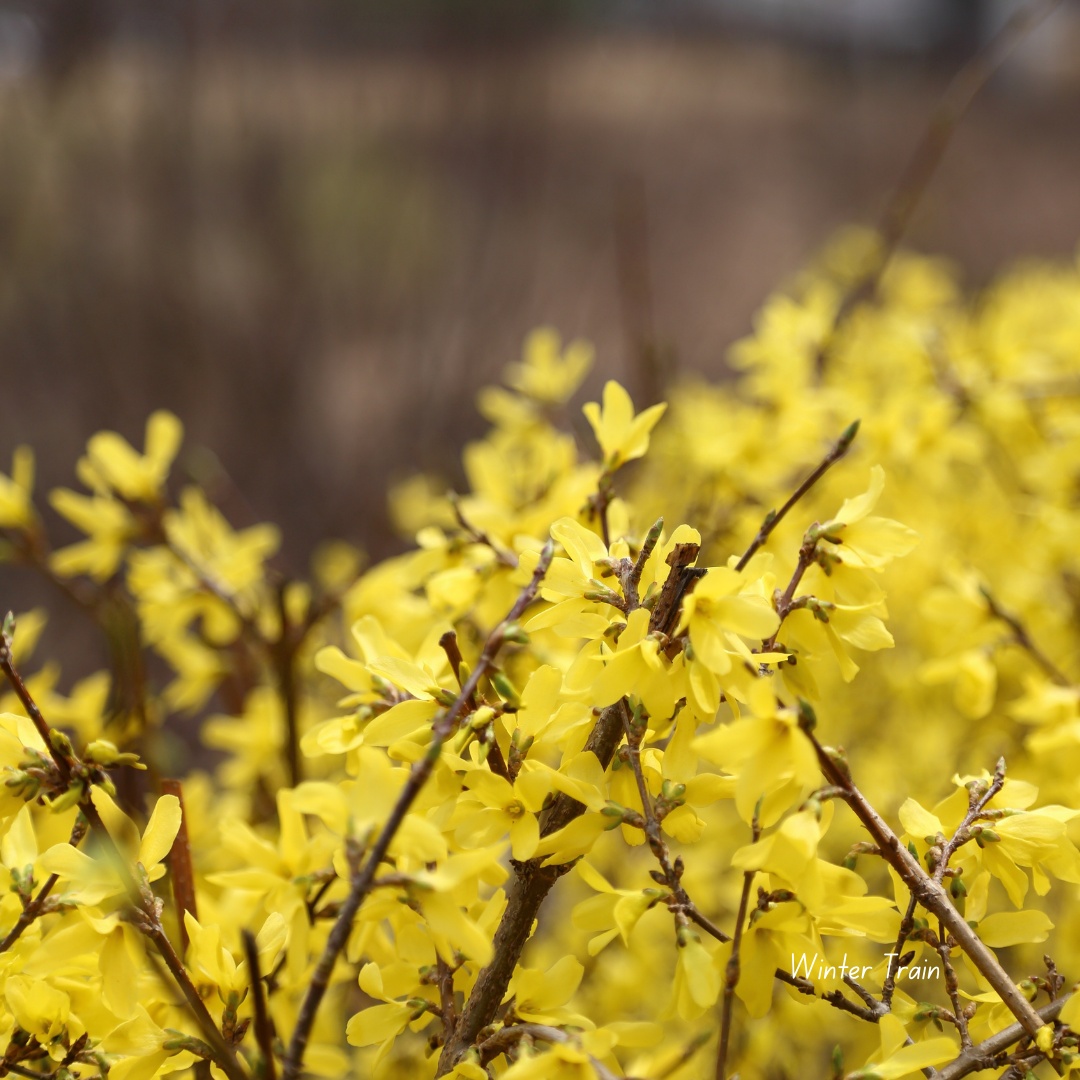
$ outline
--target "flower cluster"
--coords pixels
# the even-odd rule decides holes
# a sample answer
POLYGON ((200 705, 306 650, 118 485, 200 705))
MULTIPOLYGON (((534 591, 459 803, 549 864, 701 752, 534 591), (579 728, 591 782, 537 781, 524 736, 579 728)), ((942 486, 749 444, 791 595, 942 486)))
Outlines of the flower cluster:
POLYGON ((48 501, 85 538, 54 550, 33 493, 33 454, 21 447, 0 485, 2 557, 34 567, 100 624, 111 665, 70 684, 32 658, 47 625, 41 610, 8 618, 0 636, 0 869, 10 885, 0 904, 0 1071, 30 1077, 141 1080, 183 1072, 240 1080, 352 1075, 565 1080, 803 1075, 806 1064, 862 1079, 1080 1067, 1080 926, 1069 906, 1080 877, 1080 686, 1072 681, 1080 628, 1080 271, 1028 265, 969 301, 941 262, 900 254, 872 300, 846 312, 845 299, 873 238, 850 234, 763 311, 754 335, 734 348, 735 382, 671 386, 669 403, 638 409, 623 386, 608 381, 574 436, 567 406, 590 373, 591 351, 541 330, 479 404, 492 428, 464 451, 467 492, 443 494, 432 478, 413 478, 390 493, 394 516, 416 545, 374 566, 341 542, 321 548, 305 581, 277 569, 278 530, 268 524, 236 530, 201 488, 180 478, 181 422, 163 411, 149 418, 143 453, 113 432, 94 435, 75 471, 85 491, 55 490, 48 501), (181 719, 216 753, 180 757, 181 719))

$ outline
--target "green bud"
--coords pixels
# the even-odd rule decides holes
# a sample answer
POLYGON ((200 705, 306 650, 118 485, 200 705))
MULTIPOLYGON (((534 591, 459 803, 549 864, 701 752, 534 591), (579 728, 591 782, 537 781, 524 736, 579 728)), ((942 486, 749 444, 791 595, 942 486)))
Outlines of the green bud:
POLYGON ((522 645, 528 645, 530 640, 529 636, 524 630, 518 622, 512 622, 502 631, 502 637, 504 641, 522 645))
POLYGON ((797 698, 797 707, 799 726, 802 730, 808 733, 814 731, 817 725, 817 720, 815 711, 809 702, 802 698, 797 698))
POLYGON ((504 700, 515 709, 520 707, 520 698, 516 689, 504 673, 496 671, 489 676, 489 680, 496 691, 504 700))
POLYGON ((48 802, 49 809, 54 812, 61 812, 79 803, 83 798, 85 791, 84 785, 80 782, 73 784, 66 790, 48 802))
POLYGON ((492 722, 496 714, 494 709, 489 706, 482 706, 475 711, 469 721, 469 726, 472 730, 477 731, 484 729, 492 722))
POLYGON ((68 757, 73 756, 73 747, 68 736, 58 729, 51 729, 49 735, 49 740, 53 748, 58 752, 68 757))

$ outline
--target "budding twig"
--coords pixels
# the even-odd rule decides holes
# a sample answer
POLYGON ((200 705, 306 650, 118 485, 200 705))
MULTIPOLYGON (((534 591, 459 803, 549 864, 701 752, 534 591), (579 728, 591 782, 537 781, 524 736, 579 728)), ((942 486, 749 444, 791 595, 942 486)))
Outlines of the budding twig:
POLYGON ((736 571, 742 571, 756 552, 766 541, 771 533, 785 516, 808 491, 821 479, 831 466, 841 459, 850 448, 860 426, 860 420, 854 420, 844 431, 834 445, 810 475, 804 480, 783 505, 779 511, 769 511, 753 541, 741 557, 735 567, 736 571))
MULTIPOLYGON (((750 894, 756 874, 756 870, 745 870, 738 912, 736 919, 729 957, 726 966, 722 993, 720 1025, 715 1073, 716 1080, 727 1080, 726 1067, 731 1030, 734 993, 741 975, 740 952, 743 931, 746 921, 750 894)), ((760 837, 761 829, 756 810, 752 822, 752 843, 756 843, 760 837)))
POLYGON ((1053 681, 1060 686, 1068 687, 1073 685, 1066 675, 1053 663, 1032 638, 1024 623, 1016 616, 1003 609, 989 589, 980 585, 980 591, 992 616, 1004 622, 1012 632, 1012 641, 1027 652, 1053 681))

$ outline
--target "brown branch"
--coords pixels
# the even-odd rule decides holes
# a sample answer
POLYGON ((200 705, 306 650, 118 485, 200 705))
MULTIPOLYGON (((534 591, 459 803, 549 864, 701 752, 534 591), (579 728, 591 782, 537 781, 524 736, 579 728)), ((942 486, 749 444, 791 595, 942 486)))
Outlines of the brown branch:
POLYGON ((254 1016, 254 1029, 263 1064, 262 1080, 276 1080, 276 1067, 273 1048, 274 1038, 273 1024, 267 1009, 265 991, 260 970, 258 950, 255 936, 245 928, 242 932, 243 945, 248 965, 249 980, 252 989, 254 1016))
POLYGON ((1012 632, 1014 643, 1028 652, 1050 679, 1060 686, 1069 687, 1073 685, 1072 681, 1053 663, 1032 638, 1023 622, 1016 616, 1003 609, 989 589, 980 585, 980 591, 987 604, 990 614, 1005 623, 1012 632))
POLYGON ((736 571, 742 571, 756 552, 766 541, 771 533, 785 516, 796 504, 824 475, 830 467, 846 455, 859 429, 860 421, 855 419, 844 431, 834 445, 810 475, 804 480, 783 505, 779 511, 769 510, 757 534, 736 565, 736 571))
POLYGON ((824 369, 828 352, 839 330, 861 302, 877 298, 884 273, 909 227, 914 214, 939 166, 958 124, 978 94, 1022 40, 1060 4, 1062 0, 1034 0, 1011 17, 994 38, 978 51, 953 78, 936 107, 924 132, 885 208, 878 225, 880 244, 864 274, 849 287, 838 306, 831 326, 823 337, 816 358, 816 368, 820 376, 824 369))
MULTIPOLYGON (((538 1039, 545 1042, 574 1045, 578 1042, 575 1036, 552 1026, 533 1023, 521 1023, 503 1028, 482 1042, 479 1047, 482 1062, 489 1061, 510 1049, 524 1039, 538 1039)), ((599 1080, 620 1080, 613 1072, 592 1055, 585 1054, 599 1080)))
MULTIPOLYGON (((478 975, 452 1036, 445 1041, 435 1075, 441 1076, 452 1070, 468 1048, 476 1042, 482 1030, 492 1022, 505 994, 517 962, 532 932, 534 922, 545 899, 557 880, 569 870, 568 865, 543 865, 543 859, 536 858, 523 862, 514 862, 514 879, 508 891, 506 905, 493 941, 493 960, 478 975)), ((650 619, 650 629, 670 635, 678 623, 681 601, 705 571, 692 566, 700 549, 694 544, 679 544, 668 557, 669 573, 650 619)), ((595 754, 604 770, 608 768, 621 741, 630 715, 626 698, 621 699, 601 712, 583 750, 595 754)), ((549 836, 584 813, 584 804, 561 792, 541 817, 541 836, 549 836)))
MULTIPOLYGON (((726 966, 722 995, 720 1025, 715 1072, 716 1080, 726 1080, 726 1069, 732 1021, 734 994, 741 975, 740 952, 743 930, 746 921, 750 895, 756 870, 745 870, 738 911, 731 946, 731 950, 726 966)), ((756 843, 760 837, 761 830, 756 810, 752 822, 752 843, 756 843)))
POLYGON ((942 961, 946 987, 952 1006, 953 1021, 960 1035, 962 1050, 971 1049, 973 1045, 969 1031, 963 1004, 960 999, 959 984, 956 973, 951 961, 951 948, 953 943, 939 919, 939 932, 934 946, 942 961))
POLYGON ((1004 758, 1000 758, 997 763, 993 780, 985 789, 974 785, 969 792, 969 807, 961 823, 942 849, 937 864, 933 869, 933 878, 938 884, 942 882, 950 859, 959 848, 972 839, 972 835, 969 831, 970 827, 982 814, 988 804, 1000 791, 1004 783, 1006 768, 1004 758))
MULTIPOLYGON (((451 1070, 468 1047, 474 1043, 483 1029, 491 1023, 502 1001, 517 962, 532 932, 534 922, 545 899, 557 880, 570 869, 570 865, 542 865, 543 859, 536 858, 523 862, 513 862, 515 875, 507 895, 507 902, 493 941, 493 959, 479 974, 452 1035, 444 1045, 436 1075, 440 1076, 451 1070)), ((583 750, 594 753, 606 771, 623 736, 623 717, 627 707, 624 698, 602 712, 583 750)), ((563 793, 554 799, 541 821, 541 836, 547 836, 568 824, 584 812, 584 805, 563 793)))
POLYGON ((434 719, 432 740, 424 756, 415 763, 391 813, 379 834, 365 862, 352 874, 349 894, 343 902, 306 991, 284 1062, 283 1080, 297 1080, 317 1011, 327 990, 336 960, 346 945, 357 912, 372 886, 378 868, 412 805, 429 778, 439 757, 445 740, 453 733, 480 681, 493 668, 506 631, 534 600, 553 556, 553 546, 550 541, 545 546, 531 580, 504 619, 490 634, 476 667, 452 704, 434 719))
POLYGON ((182 953, 186 953, 189 942, 187 929, 184 917, 185 912, 190 912, 194 918, 198 918, 195 888, 195 879, 181 781, 173 779, 162 779, 161 784, 162 795, 174 795, 180 804, 181 814, 180 826, 167 858, 177 916, 180 947, 182 953))
MULTIPOLYGON (((992 1035, 978 1045, 965 1049, 952 1061, 937 1071, 933 1080, 961 1080, 965 1076, 1005 1063, 997 1059, 1014 1044, 1032 1034, 1019 1021, 992 1035)), ((1051 1023, 1057 1018, 1066 1001, 1071 1000, 1069 995, 1049 1003, 1033 1011, 1041 1024, 1051 1023)))
POLYGON ((882 990, 882 1003, 887 1007, 891 1007, 891 1003, 895 990, 895 981, 900 969, 900 959, 903 947, 913 928, 915 911, 917 906, 917 900, 912 893, 907 909, 902 919, 893 953, 889 956, 889 962, 882 990))
MULTIPOLYGON (((882 1010, 857 1005, 844 996, 840 991, 836 990, 821 995, 821 999, 839 1010, 871 1023, 878 1023, 882 1010)), ((806 996, 817 996, 817 989, 811 981, 799 976, 795 976, 781 968, 776 968, 773 976, 779 981, 791 986, 806 996)))
POLYGON ((937 916, 956 942, 1032 1038, 1043 1024, 1040 1017, 1000 964, 993 952, 985 945, 952 903, 942 886, 928 874, 854 784, 846 768, 838 762, 836 753, 823 748, 812 732, 803 728, 814 747, 823 773, 831 783, 845 790, 847 802, 911 894, 923 908, 937 916))
POLYGON ((767 653, 774 649, 785 619, 792 611, 805 602, 804 597, 796 601, 794 595, 806 571, 814 562, 817 555, 817 544, 819 537, 808 532, 800 547, 796 567, 783 594, 775 598, 775 607, 779 620, 778 627, 771 637, 762 644, 761 651, 767 653))
POLYGON ((451 491, 446 494, 457 523, 470 539, 477 543, 488 547, 494 554, 498 562, 507 567, 513 569, 517 567, 519 563, 518 557, 511 551, 494 542, 487 532, 475 526, 466 519, 460 505, 460 498, 456 492, 451 491))
POLYGON ((654 549, 662 533, 664 523, 663 518, 659 518, 648 531, 637 556, 623 585, 625 601, 628 609, 640 606, 639 589, 641 577, 645 566, 654 549))

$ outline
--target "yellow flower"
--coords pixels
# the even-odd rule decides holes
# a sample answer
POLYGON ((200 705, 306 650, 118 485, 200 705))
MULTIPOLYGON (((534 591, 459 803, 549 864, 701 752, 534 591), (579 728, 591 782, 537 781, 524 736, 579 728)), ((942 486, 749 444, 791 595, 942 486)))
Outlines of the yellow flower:
MULTIPOLYGON (((149 882, 159 879, 166 872, 162 862, 169 853, 181 823, 180 801, 173 795, 165 795, 158 798, 146 828, 141 837, 135 823, 123 813, 107 793, 98 785, 91 788, 91 798, 112 838, 125 858, 141 866, 149 882)), ((105 855, 95 858, 67 843, 55 845, 42 854, 40 864, 46 872, 55 874, 72 885, 80 902, 92 906, 123 892, 125 888, 110 857, 105 855)))
POLYGON ((524 395, 544 405, 561 405, 574 394, 592 365, 595 350, 588 344, 579 340, 568 344, 563 355, 559 354, 560 336, 549 328, 541 328, 530 333, 525 341, 522 363, 507 365, 505 376, 506 385, 524 395))
POLYGON ((594 402, 587 403, 583 409, 603 453, 604 468, 609 472, 613 472, 627 462, 641 457, 647 452, 650 433, 668 407, 663 403, 652 406, 635 416, 632 401, 626 390, 615 381, 607 381, 603 393, 603 407, 594 402))
POLYGON ((512 858, 522 861, 531 858, 539 845, 540 835, 537 814, 543 804, 529 801, 524 785, 513 784, 486 769, 476 769, 466 772, 463 782, 468 791, 457 804, 454 817, 456 825, 455 838, 466 849, 489 844, 508 832, 511 844, 512 858))
POLYGON ((756 804, 761 800, 760 821, 765 826, 774 823, 787 808, 810 791, 821 779, 815 750, 799 726, 798 716, 793 709, 780 708, 767 678, 754 683, 750 696, 751 715, 719 727, 695 740, 694 747, 706 759, 738 775, 735 796, 736 806, 741 817, 748 822, 752 819, 756 804))
POLYGON ((901 1020, 894 1015, 885 1015, 880 1020, 881 1051, 873 1056, 881 1062, 867 1065, 849 1075, 851 1080, 897 1080, 954 1058, 958 1052, 958 1045, 953 1039, 943 1036, 909 1044, 909 1036, 901 1020))
POLYGON ((57 1036, 63 1032, 69 1021, 70 1001, 68 995, 44 982, 19 975, 9 975, 4 984, 4 995, 7 1005, 19 1026, 46 1046, 57 1036))
POLYGON ((35 467, 33 452, 29 447, 20 445, 14 451, 12 468, 10 477, 0 474, 0 528, 23 529, 33 524, 36 518, 32 500, 35 467))
POLYGON ((116 493, 125 499, 137 502, 152 502, 158 498, 183 437, 183 426, 173 414, 161 409, 151 415, 146 425, 145 452, 142 456, 121 436, 113 432, 99 432, 88 441, 86 455, 77 464, 77 475, 86 486, 98 494, 116 493))
POLYGON ((542 1024, 573 1024, 577 1026, 588 1026, 588 1020, 564 1008, 576 992, 584 973, 584 968, 575 957, 568 955, 562 957, 546 971, 524 967, 518 968, 510 982, 507 994, 514 999, 513 1012, 522 1020, 542 1024))
POLYGON ((836 516, 820 527, 822 534, 828 537, 837 537, 839 542, 823 541, 828 549, 834 551, 844 564, 854 567, 879 571, 895 557, 908 554, 918 542, 918 535, 910 528, 894 520, 875 516, 868 516, 880 498, 885 478, 884 470, 876 465, 871 468, 870 487, 862 495, 845 500, 836 516))

